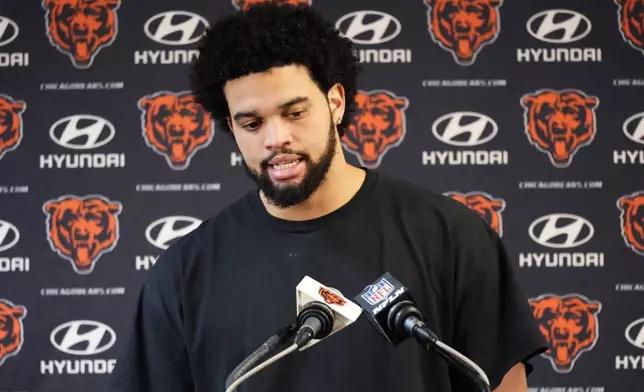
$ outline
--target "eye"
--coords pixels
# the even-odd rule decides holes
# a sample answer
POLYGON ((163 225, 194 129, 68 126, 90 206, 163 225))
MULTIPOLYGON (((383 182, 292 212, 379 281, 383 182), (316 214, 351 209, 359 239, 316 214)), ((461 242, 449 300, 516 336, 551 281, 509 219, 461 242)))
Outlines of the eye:
POLYGON ((546 309, 543 314, 542 320, 549 324, 555 319, 556 315, 551 309, 546 309))
POLYGON ((481 16, 483 13, 483 9, 477 6, 471 5, 472 6, 468 6, 466 10, 467 10, 468 13, 474 14, 478 16, 481 16))
POLYGON ((84 217, 89 221, 99 221, 101 220, 101 216, 99 214, 93 213, 89 213, 84 217))
POLYGON ((260 126, 260 123, 257 121, 252 121, 242 124, 243 129, 250 130, 250 131, 255 130, 260 126))
POLYGON ((288 115, 293 118, 297 118, 296 119, 301 117, 304 115, 305 111, 303 108, 302 110, 298 110, 290 112, 288 115))

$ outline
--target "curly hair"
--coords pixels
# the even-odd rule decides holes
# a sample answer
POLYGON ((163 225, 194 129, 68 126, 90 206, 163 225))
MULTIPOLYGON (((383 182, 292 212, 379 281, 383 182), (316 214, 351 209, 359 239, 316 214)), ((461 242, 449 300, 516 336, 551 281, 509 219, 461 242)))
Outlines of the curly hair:
POLYGON ((335 27, 318 12, 308 5, 290 6, 266 2, 251 6, 248 10, 235 12, 207 29, 198 45, 199 56, 191 63, 190 84, 196 102, 211 114, 218 126, 229 131, 226 119, 230 114, 224 91, 225 82, 253 73, 262 72, 274 67, 296 64, 306 66, 312 79, 325 95, 334 84, 340 83, 345 91, 345 110, 342 121, 338 126, 338 133, 342 138, 350 122, 351 113, 355 111, 355 97, 357 90, 357 77, 362 69, 358 63, 351 41, 341 36, 335 27))

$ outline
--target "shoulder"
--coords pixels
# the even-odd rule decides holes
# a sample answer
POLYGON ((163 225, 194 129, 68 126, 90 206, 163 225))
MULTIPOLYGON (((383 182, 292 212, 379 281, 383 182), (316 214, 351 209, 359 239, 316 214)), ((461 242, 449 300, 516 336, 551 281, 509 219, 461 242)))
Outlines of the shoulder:
POLYGON ((459 201, 427 186, 402 178, 379 172, 378 177, 378 185, 376 189, 376 197, 391 205, 405 215, 409 214, 414 221, 444 230, 451 236, 460 237, 490 231, 481 215, 459 201))
POLYGON ((149 272, 149 279, 163 279, 170 276, 176 277, 185 276, 187 270, 192 269, 198 261, 216 250, 219 244, 234 239, 239 226, 249 222, 252 217, 248 207, 248 193, 230 203, 204 220, 194 229, 177 240, 160 254, 156 262, 149 272))

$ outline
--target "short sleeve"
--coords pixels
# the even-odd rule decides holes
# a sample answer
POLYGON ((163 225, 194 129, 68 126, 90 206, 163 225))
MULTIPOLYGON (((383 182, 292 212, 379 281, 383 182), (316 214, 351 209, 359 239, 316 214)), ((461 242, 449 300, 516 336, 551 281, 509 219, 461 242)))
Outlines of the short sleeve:
MULTIPOLYGON (((485 371, 489 379, 491 391, 499 386, 505 374, 515 365, 520 362, 525 363, 528 376, 532 371, 532 367, 527 361, 548 348, 532 314, 528 300, 521 288, 516 272, 516 268, 499 236, 482 218, 470 215, 459 221, 459 228, 452 233, 455 259, 455 287, 453 347, 472 360, 485 371)), ((475 387, 465 379, 457 368, 451 372, 453 391, 476 391, 475 387)))
POLYGON ((178 247, 171 247, 158 258, 155 265, 151 268, 138 296, 133 315, 125 334, 123 343, 107 388, 106 392, 187 392, 194 391, 186 347, 182 332, 181 309, 181 283, 178 264, 178 247))

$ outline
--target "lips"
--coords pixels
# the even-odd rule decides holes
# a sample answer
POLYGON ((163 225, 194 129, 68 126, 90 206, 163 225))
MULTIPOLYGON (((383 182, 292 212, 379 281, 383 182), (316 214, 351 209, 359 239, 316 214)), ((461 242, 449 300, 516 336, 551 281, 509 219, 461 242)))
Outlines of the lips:
POLYGON ((279 171, 285 170, 295 166, 296 164, 300 162, 300 159, 294 159, 296 160, 292 160, 273 165, 271 165, 272 168, 279 171))
POLYGON ((274 166, 282 164, 287 164, 294 161, 301 160, 301 158, 299 155, 291 154, 281 154, 269 160, 268 165, 273 166, 274 166))
POLYGON ((270 160, 267 170, 271 178, 275 181, 284 181, 293 179, 303 174, 305 165, 304 161, 299 156, 293 155, 281 155, 270 160))

